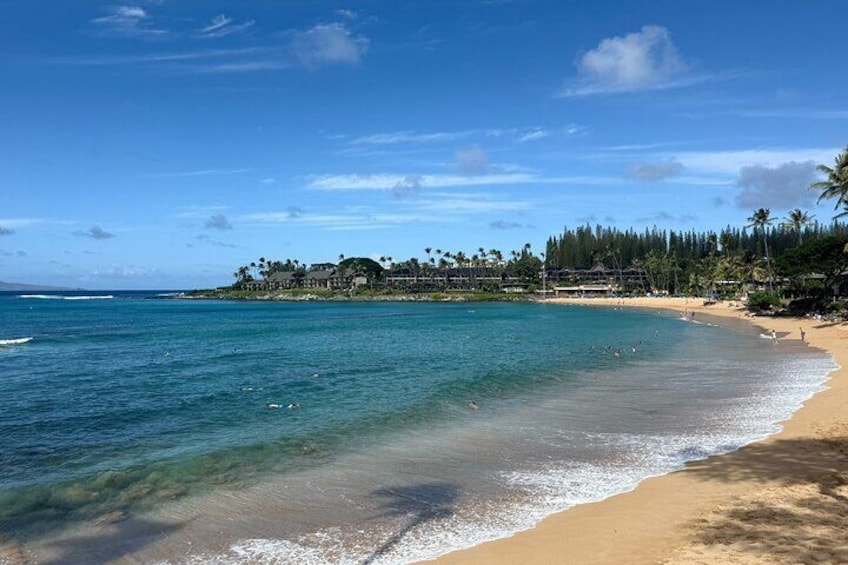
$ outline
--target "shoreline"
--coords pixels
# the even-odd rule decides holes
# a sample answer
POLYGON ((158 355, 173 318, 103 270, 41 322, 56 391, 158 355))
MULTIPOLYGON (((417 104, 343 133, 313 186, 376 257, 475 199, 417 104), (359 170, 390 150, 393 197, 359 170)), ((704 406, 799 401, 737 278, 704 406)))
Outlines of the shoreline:
POLYGON ((696 298, 550 298, 544 303, 670 310, 744 321, 768 332, 775 330, 782 340, 800 340, 799 327, 805 328, 807 344, 829 353, 839 367, 828 375, 824 390, 807 399, 789 420, 780 422, 781 430, 765 439, 729 453, 690 463, 682 470, 644 480, 635 489, 594 503, 579 505, 548 517, 531 529, 442 556, 429 563, 482 565, 496 563, 650 564, 731 563, 746 564, 783 563, 848 563, 848 436, 848 351, 848 326, 805 318, 752 317, 733 303, 721 302, 707 306, 696 298))

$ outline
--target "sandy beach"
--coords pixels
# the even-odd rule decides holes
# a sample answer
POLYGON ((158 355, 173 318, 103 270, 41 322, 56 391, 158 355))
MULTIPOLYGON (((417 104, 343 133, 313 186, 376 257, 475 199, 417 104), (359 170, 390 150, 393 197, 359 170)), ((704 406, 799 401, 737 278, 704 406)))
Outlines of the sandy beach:
POLYGON ((578 506, 544 520, 534 529, 447 555, 435 561, 440 564, 665 564, 848 564, 848 383, 846 379, 848 326, 810 319, 751 317, 736 303, 721 303, 705 306, 701 300, 678 298, 596 299, 551 299, 555 303, 661 309, 748 320, 770 334, 773 329, 782 340, 801 340, 800 328, 805 328, 807 344, 831 353, 841 368, 831 373, 826 390, 813 397, 784 424, 782 431, 763 441, 728 454, 689 464, 683 471, 643 481, 635 490, 592 504, 578 506))

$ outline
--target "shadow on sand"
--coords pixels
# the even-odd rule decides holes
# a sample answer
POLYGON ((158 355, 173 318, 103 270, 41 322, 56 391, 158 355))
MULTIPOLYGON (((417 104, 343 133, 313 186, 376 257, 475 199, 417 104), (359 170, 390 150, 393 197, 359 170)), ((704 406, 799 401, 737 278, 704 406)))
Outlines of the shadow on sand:
POLYGON ((720 546, 724 549, 751 554, 772 563, 848 563, 848 437, 843 436, 825 439, 807 438, 778 440, 763 444, 754 444, 734 453, 690 464, 687 471, 705 479, 728 482, 751 481, 755 486, 736 499, 732 505, 720 509, 695 524, 694 542, 706 546, 720 546))
POLYGON ((392 518, 407 518, 408 521, 404 527, 386 541, 370 555, 362 561, 362 565, 369 565, 390 552, 404 537, 415 529, 427 523, 448 518, 453 516, 455 504, 460 494, 460 488, 455 484, 444 482, 434 482, 408 486, 390 487, 376 490, 371 493, 373 497, 384 500, 381 504, 382 516, 392 518))

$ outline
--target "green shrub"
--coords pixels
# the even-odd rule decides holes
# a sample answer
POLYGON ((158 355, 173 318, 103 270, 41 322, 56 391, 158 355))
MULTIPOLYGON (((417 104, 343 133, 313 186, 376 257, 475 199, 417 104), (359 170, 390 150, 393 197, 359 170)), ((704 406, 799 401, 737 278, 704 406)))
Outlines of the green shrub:
POLYGON ((762 291, 758 291, 749 295, 747 305, 748 310, 755 313, 758 313, 771 310, 781 305, 779 297, 773 293, 762 291))

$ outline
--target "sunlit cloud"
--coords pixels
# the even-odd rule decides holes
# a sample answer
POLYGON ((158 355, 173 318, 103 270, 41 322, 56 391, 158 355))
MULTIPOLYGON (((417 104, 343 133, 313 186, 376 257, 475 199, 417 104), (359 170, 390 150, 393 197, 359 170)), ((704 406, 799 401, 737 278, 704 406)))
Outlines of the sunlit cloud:
POLYGON ((634 92, 682 87, 710 80, 708 76, 697 76, 690 74, 689 67, 680 56, 671 38, 671 34, 664 26, 646 25, 640 31, 602 40, 597 47, 584 53, 577 61, 577 77, 561 91, 561 96, 581 96, 599 94, 634 92))
POLYGON ((338 23, 317 25, 306 31, 297 31, 292 34, 292 48, 295 58, 304 66, 308 68, 314 68, 326 65, 337 64, 357 65, 368 50, 369 40, 363 36, 354 36, 344 24, 338 23))
POLYGON ((107 8, 108 14, 91 20, 90 23, 94 25, 97 30, 103 34, 130 37, 153 37, 167 35, 167 31, 154 26, 152 18, 143 7, 132 5, 124 5, 107 8))

